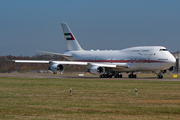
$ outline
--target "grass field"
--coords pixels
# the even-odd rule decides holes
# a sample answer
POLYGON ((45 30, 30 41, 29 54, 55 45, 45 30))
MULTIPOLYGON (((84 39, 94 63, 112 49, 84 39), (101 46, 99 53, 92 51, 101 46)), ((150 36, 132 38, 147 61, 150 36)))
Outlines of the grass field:
POLYGON ((134 80, 112 79, 114 80, 104 79, 98 79, 76 78, 63 78, 59 79, 55 78, 16 78, 0 77, 0 119, 57 119, 100 119, 180 119, 180 82, 176 81, 154 81, 134 80), (135 94, 135 88, 139 89, 138 90, 138 95, 135 94), (70 96, 70 87, 72 90, 72 96, 70 96))

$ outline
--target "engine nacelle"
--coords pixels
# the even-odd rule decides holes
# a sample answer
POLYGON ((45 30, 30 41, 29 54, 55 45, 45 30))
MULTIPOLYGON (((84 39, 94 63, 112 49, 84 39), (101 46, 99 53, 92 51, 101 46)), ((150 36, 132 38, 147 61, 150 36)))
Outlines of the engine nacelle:
POLYGON ((175 68, 175 66, 171 66, 168 70, 172 73, 174 72, 175 68))
POLYGON ((97 74, 101 75, 104 74, 105 70, 103 67, 99 66, 92 66, 89 71, 91 73, 97 75, 97 74))
POLYGON ((49 71, 50 70, 54 73, 60 72, 61 74, 64 70, 64 66, 61 64, 53 64, 53 65, 49 67, 49 71))
POLYGON ((165 75, 167 72, 167 70, 161 70, 160 72, 165 75))

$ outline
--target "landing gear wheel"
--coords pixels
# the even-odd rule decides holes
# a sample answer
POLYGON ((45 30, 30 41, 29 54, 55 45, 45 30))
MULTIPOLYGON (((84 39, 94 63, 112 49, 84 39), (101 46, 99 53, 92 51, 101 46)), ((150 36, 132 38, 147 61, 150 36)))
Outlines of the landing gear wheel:
POLYGON ((118 78, 118 74, 116 74, 115 73, 114 78, 118 78))
POLYGON ((137 76, 138 75, 133 75, 133 78, 136 78, 137 76))
POLYGON ((163 77, 163 75, 158 75, 157 77, 158 79, 162 79, 163 77))
POLYGON ((102 78, 105 78, 105 75, 103 73, 102 78))
POLYGON ((109 74, 106 74, 106 78, 109 78, 109 74))
POLYGON ((112 78, 112 75, 107 74, 103 74, 98 77, 100 78, 112 78))
POLYGON ((132 74, 130 74, 129 73, 128 78, 137 78, 137 75, 135 74, 136 75, 132 74))
POLYGON ((121 75, 120 73, 119 78, 122 78, 122 74, 121 75))
POLYGON ((117 74, 114 75, 114 78, 122 78, 122 74, 117 73, 117 74))
POLYGON ((130 74, 129 73, 128 78, 133 78, 133 76, 134 75, 130 74))

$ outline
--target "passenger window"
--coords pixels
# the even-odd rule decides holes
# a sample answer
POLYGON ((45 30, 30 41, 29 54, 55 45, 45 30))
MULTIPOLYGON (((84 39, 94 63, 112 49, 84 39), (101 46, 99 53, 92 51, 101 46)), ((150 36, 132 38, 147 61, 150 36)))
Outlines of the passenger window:
POLYGON ((149 52, 149 50, 142 50, 142 52, 149 52))
POLYGON ((133 50, 130 52, 140 52, 140 50, 133 50))

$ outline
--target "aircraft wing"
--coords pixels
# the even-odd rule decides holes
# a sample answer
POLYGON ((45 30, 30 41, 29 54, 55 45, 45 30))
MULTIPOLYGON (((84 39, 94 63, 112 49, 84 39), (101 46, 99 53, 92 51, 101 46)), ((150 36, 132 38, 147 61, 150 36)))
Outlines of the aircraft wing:
POLYGON ((99 66, 103 67, 116 68, 127 68, 130 66, 126 63, 120 63, 116 64, 110 63, 107 64, 103 63, 97 63, 85 62, 81 62, 67 61, 50 61, 36 60, 12 60, 15 61, 17 63, 47 63, 45 64, 50 63, 57 64, 72 65, 78 65, 93 66, 99 66))
POLYGON ((46 61, 38 60, 13 60, 14 62, 19 63, 50 63, 50 61, 46 61))
POLYGON ((110 68, 127 68, 130 66, 126 63, 120 63, 116 64, 110 63, 107 64, 103 63, 88 63, 88 65, 94 66, 98 66, 110 68))
POLYGON ((70 65, 88 65, 88 63, 86 62, 80 62, 66 61, 50 61, 36 60, 13 60, 14 62, 19 63, 48 63, 57 64, 70 65))

